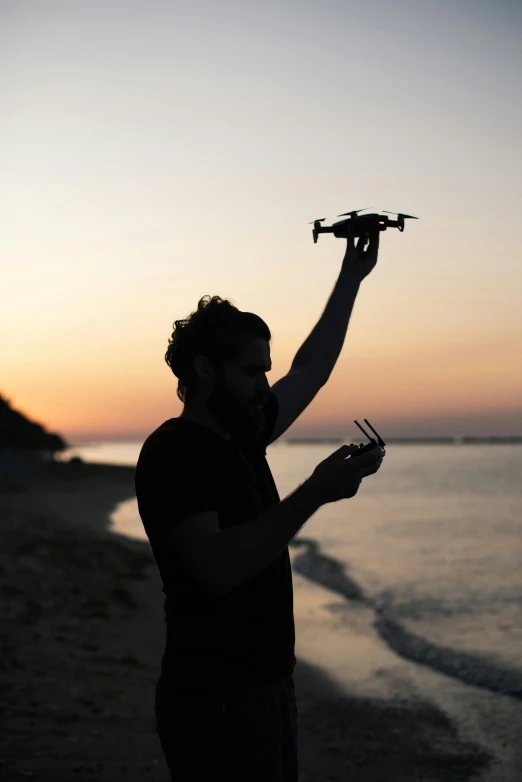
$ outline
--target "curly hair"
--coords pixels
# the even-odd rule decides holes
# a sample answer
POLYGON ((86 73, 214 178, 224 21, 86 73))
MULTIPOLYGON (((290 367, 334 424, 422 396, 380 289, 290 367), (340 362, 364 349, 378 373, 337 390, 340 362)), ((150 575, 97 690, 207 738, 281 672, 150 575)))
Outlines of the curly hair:
POLYGON ((193 365, 193 359, 200 354, 206 356, 217 371, 227 362, 234 361, 246 345, 255 337, 271 342, 271 333, 266 323, 258 316, 253 313, 241 311, 228 300, 215 296, 206 295, 199 300, 197 310, 184 319, 175 321, 165 356, 166 363, 178 379, 177 397, 184 403, 192 398, 197 387, 198 377, 193 365))

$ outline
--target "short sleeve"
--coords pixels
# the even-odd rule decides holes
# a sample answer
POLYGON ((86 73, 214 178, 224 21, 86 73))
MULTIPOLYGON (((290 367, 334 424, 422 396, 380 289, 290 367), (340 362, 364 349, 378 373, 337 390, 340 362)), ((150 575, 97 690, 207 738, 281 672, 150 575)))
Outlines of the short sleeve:
POLYGON ((184 517, 200 512, 218 510, 218 501, 212 465, 197 448, 195 443, 179 438, 162 434, 154 434, 147 439, 140 453, 135 474, 135 488, 139 512, 147 534, 166 531, 184 517))

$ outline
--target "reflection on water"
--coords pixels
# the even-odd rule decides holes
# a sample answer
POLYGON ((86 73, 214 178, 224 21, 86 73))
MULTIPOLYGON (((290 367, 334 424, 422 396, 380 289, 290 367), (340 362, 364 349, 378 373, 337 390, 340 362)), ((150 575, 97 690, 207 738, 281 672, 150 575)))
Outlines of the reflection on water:
POLYGON ((57 454, 57 459, 63 461, 67 461, 72 457, 79 457, 84 461, 90 463, 98 463, 135 466, 137 462, 142 444, 140 441, 132 442, 107 442, 89 443, 76 446, 67 449, 61 454, 57 454))
POLYGON ((112 524, 111 531, 115 533, 142 540, 147 539, 138 510, 137 502, 135 498, 131 498, 119 504, 110 516, 112 524))

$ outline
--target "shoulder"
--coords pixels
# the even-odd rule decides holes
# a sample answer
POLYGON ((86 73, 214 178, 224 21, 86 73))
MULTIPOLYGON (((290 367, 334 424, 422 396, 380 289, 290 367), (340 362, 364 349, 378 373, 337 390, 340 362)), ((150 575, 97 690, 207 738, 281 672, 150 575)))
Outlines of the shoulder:
POLYGON ((182 427, 177 427, 175 423, 176 419, 171 419, 161 424, 158 428, 148 435, 141 448, 137 464, 137 467, 142 467, 148 464, 167 459, 175 458, 177 454, 182 454, 187 452, 190 448, 190 441, 186 436, 182 427))

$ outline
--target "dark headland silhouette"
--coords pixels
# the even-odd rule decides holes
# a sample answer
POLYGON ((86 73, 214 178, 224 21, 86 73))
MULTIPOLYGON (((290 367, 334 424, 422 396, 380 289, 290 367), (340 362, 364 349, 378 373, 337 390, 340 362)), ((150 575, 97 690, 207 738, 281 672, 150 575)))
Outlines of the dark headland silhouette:
POLYGON ((69 447, 69 443, 59 434, 47 432, 43 426, 29 419, 24 415, 11 407, 10 401, 4 396, 0 395, 0 474, 10 472, 16 469, 32 467, 42 463, 54 460, 56 454, 65 450, 69 447))

